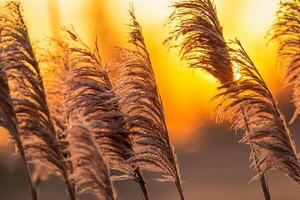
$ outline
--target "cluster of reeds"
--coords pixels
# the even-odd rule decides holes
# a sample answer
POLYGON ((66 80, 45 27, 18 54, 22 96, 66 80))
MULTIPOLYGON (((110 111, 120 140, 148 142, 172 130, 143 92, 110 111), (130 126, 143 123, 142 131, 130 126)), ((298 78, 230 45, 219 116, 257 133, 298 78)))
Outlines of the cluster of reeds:
POLYGON ((284 62, 287 66, 286 74, 285 78, 287 85, 291 85, 293 88, 293 101, 295 105, 296 109, 293 117, 291 122, 295 121, 298 117, 300 112, 300 94, 299 87, 300 53, 300 17, 300 2, 297 0, 291 0, 287 1, 282 1, 279 6, 277 13, 277 19, 271 28, 270 33, 271 39, 278 39, 280 44, 279 51, 279 57, 283 58, 284 62))
MULTIPOLYGON (((8 130, 24 162, 32 194, 32 199, 38 200, 37 187, 41 181, 46 181, 49 174, 58 175, 65 181, 70 199, 74 200, 78 199, 78 193, 92 192, 99 199, 116 199, 113 181, 132 179, 140 185, 144 198, 149 199, 142 171, 147 170, 162 173, 161 181, 171 181, 175 183, 181 199, 184 199, 177 160, 168 135, 163 106, 155 78, 150 57, 144 39, 141 27, 136 19, 133 7, 129 9, 130 25, 129 43, 132 49, 119 48, 120 58, 116 77, 112 80, 109 70, 110 66, 102 65, 97 39, 93 48, 88 47, 73 30, 65 29, 63 40, 49 40, 48 44, 53 48, 38 48, 36 57, 29 38, 28 32, 21 13, 19 3, 11 2, 1 8, 0 17, 0 125, 8 130), (118 176, 111 176, 112 169, 123 173, 118 176), (39 71, 45 66, 45 77, 39 71)), ((300 185, 300 163, 294 142, 284 117, 266 83, 239 40, 228 40, 224 38, 222 27, 218 19, 214 3, 209 0, 177 0, 170 6, 174 9, 169 18, 170 35, 164 43, 170 47, 180 47, 181 58, 187 61, 190 67, 204 69, 219 81, 218 92, 214 98, 218 103, 215 114, 217 122, 230 121, 232 129, 243 132, 241 142, 249 145, 251 150, 250 159, 251 165, 258 174, 253 179, 260 179, 265 199, 271 199, 266 173, 271 170, 280 170, 300 185)), ((276 21, 271 30, 272 39, 279 39, 280 43, 279 55, 288 59, 287 83, 293 85, 295 108, 294 121, 300 113, 300 81, 299 77, 300 67, 300 4, 298 0, 281 1, 276 21)))
MULTIPOLYGON (((166 40, 166 44, 170 47, 180 47, 180 52, 182 59, 187 61, 190 67, 203 69, 216 78, 220 84, 218 88, 219 92, 214 98, 218 101, 218 105, 216 109, 216 121, 228 120, 231 124, 234 130, 240 130, 244 133, 241 142, 249 145, 251 150, 250 158, 251 166, 256 170, 257 174, 253 179, 260 179, 265 199, 271 199, 266 176, 267 171, 275 169, 281 170, 291 178, 298 184, 300 183, 300 164, 293 139, 289 132, 285 119, 278 107, 277 103, 259 72, 249 56, 238 40, 229 41, 224 38, 215 6, 211 0, 184 0, 180 1, 175 1, 172 5, 173 11, 169 19, 169 24, 171 28, 170 37, 166 40)), ((297 107, 295 116, 299 115, 299 82, 299 57, 300 53, 299 49, 300 25, 300 6, 299 1, 295 0, 280 2, 280 8, 277 14, 278 18, 272 29, 274 32, 273 38, 282 38, 282 44, 280 50, 280 55, 289 57, 290 59, 287 82, 294 85, 294 100, 297 107)))
POLYGON ((78 199, 78 193, 90 192, 100 199, 117 199, 112 181, 132 179, 140 185, 144 198, 149 199, 142 171, 146 170, 161 172, 163 181, 173 181, 177 186, 181 199, 184 199, 176 157, 168 135, 162 103, 154 76, 150 59, 143 37, 141 28, 135 17, 133 8, 130 8, 130 42, 135 50, 119 48, 122 59, 119 64, 118 76, 113 84, 107 68, 101 63, 100 50, 96 40, 94 48, 90 49, 73 30, 64 29, 64 40, 49 40, 48 45, 56 48, 38 48, 36 57, 30 41, 27 29, 20 10, 20 3, 10 2, 1 9, 0 18, 0 93, 0 125, 6 128, 10 133, 18 148, 26 167, 32 193, 32 199, 38 199, 36 188, 41 181, 45 181, 50 173, 60 176, 65 180, 70 199, 74 200, 78 199), (111 176, 110 170, 117 170, 123 174, 118 176, 111 176), (46 75, 42 77, 41 70, 45 66, 46 75), (33 170, 28 166, 33 165, 33 170))

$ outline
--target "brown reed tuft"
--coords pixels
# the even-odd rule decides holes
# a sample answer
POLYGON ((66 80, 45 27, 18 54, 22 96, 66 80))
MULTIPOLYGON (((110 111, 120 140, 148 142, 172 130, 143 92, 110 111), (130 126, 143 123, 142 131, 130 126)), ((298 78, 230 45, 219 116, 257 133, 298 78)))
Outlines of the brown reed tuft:
MULTIPOLYGON (((279 110, 276 102, 253 63, 241 45, 239 41, 232 42, 236 48, 232 48, 224 39, 220 31, 217 27, 220 27, 217 18, 215 7, 210 0, 184 0, 174 2, 172 6, 174 10, 169 19, 169 24, 177 24, 170 32, 170 37, 166 40, 168 44, 172 40, 176 42, 181 39, 183 41, 175 45, 171 44, 171 46, 180 46, 182 58, 189 61, 193 59, 195 63, 200 63, 206 66, 206 70, 216 78, 217 78, 222 85, 218 89, 222 92, 216 96, 220 101, 217 114, 217 119, 229 119, 234 129, 239 129, 244 131, 244 136, 241 142, 249 144, 251 151, 250 159, 254 168, 258 174, 255 178, 260 178, 265 199, 271 199, 265 175, 266 170, 278 169, 284 172, 297 182, 299 181, 299 163, 296 152, 294 143, 286 125, 284 117, 279 110), (239 69, 239 73, 243 77, 239 80, 234 80, 233 65, 239 69), (222 41, 220 44, 214 41, 222 41)), ((203 67, 190 63, 190 67, 197 67, 203 69, 203 67)))
MULTIPOLYGON (((8 85, 7 80, 2 68, 4 66, 3 59, 2 59, 5 54, 5 52, 3 55, 1 49, 0 52, 0 126, 6 128, 10 134, 13 140, 17 147, 25 166, 28 180, 29 180, 32 198, 33 200, 37 200, 37 194, 31 175, 31 171, 30 171, 28 162, 27 162, 24 148, 22 144, 20 136, 18 131, 17 122, 16 116, 14 111, 13 106, 12 100, 10 96, 10 91, 8 85)), ((0 44, 2 43, 1 38, 3 37, 0 37, 0 44)), ((1 31, 0 35, 2 35, 1 31)))
POLYGON ((174 1, 171 5, 173 11, 170 16, 168 22, 170 29, 170 35, 164 42, 170 47, 179 47, 182 60, 186 60, 191 68, 200 68, 210 73, 215 77, 223 84, 233 81, 234 78, 227 46, 226 42, 224 38, 222 28, 219 22, 216 9, 213 3, 209 0, 184 0, 180 1, 174 1), (176 44, 175 41, 181 41, 176 44))
POLYGON ((291 85, 293 88, 293 101, 295 105, 296 109, 292 118, 291 122, 295 121, 298 117, 300 113, 300 80, 299 76, 300 72, 300 14, 300 0, 285 0, 280 2, 279 8, 277 12, 277 19, 273 25, 270 31, 271 39, 273 40, 277 39, 279 42, 279 56, 287 63, 287 67, 285 80, 287 85, 291 85))
POLYGON ((66 131, 65 112, 65 107, 64 103, 65 101, 63 93, 63 84, 67 77, 67 73, 68 69, 65 69, 66 63, 67 61, 63 55, 68 47, 68 45, 65 41, 51 39, 47 39, 43 42, 39 42, 39 46, 36 47, 37 51, 37 56, 40 66, 43 77, 46 96, 50 111, 52 119, 53 120, 57 136, 60 141, 65 142, 66 140, 65 129, 66 131))
POLYGON ((73 31, 67 30, 69 38, 69 47, 66 51, 65 60, 66 58, 66 69, 68 69, 66 81, 64 83, 64 95, 67 121, 71 122, 78 119, 81 114, 90 124, 91 131, 95 135, 96 141, 108 165, 111 169, 115 169, 126 173, 122 176, 113 178, 120 180, 125 179, 133 179, 139 183, 143 192, 145 198, 148 199, 147 191, 145 187, 145 183, 141 174, 135 163, 127 163, 127 160, 134 156, 131 144, 128 137, 128 132, 125 126, 123 113, 120 111, 119 102, 114 92, 106 69, 102 65, 98 46, 96 41, 94 51, 90 50, 73 31))
MULTIPOLYGON (((61 148, 66 158, 70 155, 67 149, 68 143, 66 137, 66 127, 67 125, 65 121, 65 109, 63 91, 63 83, 66 78, 66 75, 64 67, 64 63, 65 61, 62 55, 67 47, 66 42, 59 40, 51 39, 47 38, 42 41, 38 41, 35 45, 36 56, 39 63, 39 67, 43 78, 45 94, 51 117, 53 123, 57 138, 62 145, 61 148)), ((46 168, 42 166, 35 166, 33 177, 34 181, 38 184, 48 179, 51 171, 46 168)), ((71 163, 67 162, 69 173, 72 173, 72 168, 71 163)))
POLYGON ((157 86, 150 58, 144 40, 141 27, 136 19, 133 8, 129 9, 130 21, 130 38, 129 43, 137 49, 134 50, 119 48, 121 58, 115 84, 115 90, 117 95, 120 99, 121 110, 125 115, 126 126, 129 131, 129 136, 135 155, 127 161, 130 163, 135 163, 143 169, 164 173, 161 181, 175 181, 182 200, 184 199, 179 172, 178 165, 174 151, 169 139, 168 132, 166 125, 162 101, 157 86))
POLYGON ((67 135, 69 144, 68 149, 71 155, 70 159, 72 163, 74 170, 73 174, 71 175, 71 179, 75 182, 77 191, 80 193, 91 193, 95 195, 98 200, 115 200, 112 184, 110 179, 109 170, 95 141, 93 132, 90 128, 88 123, 85 123, 81 121, 77 121, 70 124, 67 130, 67 135))
POLYGON ((26 151, 26 157, 36 165, 43 165, 55 173, 61 174, 65 180, 68 187, 69 195, 72 200, 76 199, 73 186, 68 177, 69 176, 67 166, 61 148, 62 144, 58 142, 47 104, 43 85, 43 81, 41 77, 39 67, 34 54, 29 38, 26 26, 23 20, 18 3, 11 2, 7 4, 6 9, 1 16, 1 36, 2 40, 1 45, 3 69, 6 75, 10 89, 10 95, 13 101, 13 107, 16 114, 18 129, 23 145, 26 151))
POLYGON ((290 134, 284 118, 277 105, 277 103, 254 64, 242 46, 240 42, 236 40, 232 44, 236 46, 231 49, 231 54, 232 62, 237 64, 241 75, 241 79, 232 84, 220 87, 221 93, 215 96, 221 100, 218 109, 218 115, 220 119, 229 118, 232 123, 232 128, 236 130, 242 130, 245 132, 241 141, 243 143, 250 144, 252 153, 250 157, 251 165, 258 173, 254 180, 260 177, 269 170, 277 169, 282 171, 292 178, 295 182, 299 184, 300 172, 300 164, 298 159, 294 142, 290 134))

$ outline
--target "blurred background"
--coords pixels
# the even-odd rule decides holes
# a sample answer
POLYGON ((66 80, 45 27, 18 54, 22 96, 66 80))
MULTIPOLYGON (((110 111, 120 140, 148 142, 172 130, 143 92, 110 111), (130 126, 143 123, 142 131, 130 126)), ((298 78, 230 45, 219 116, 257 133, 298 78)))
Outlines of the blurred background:
MULTIPOLYGON (((212 118, 214 103, 209 101, 216 93, 216 82, 214 78, 203 72, 188 68, 184 62, 180 61, 177 50, 168 51, 162 43, 167 36, 168 28, 165 24, 171 11, 169 7, 170 0, 135 0, 134 4, 137 17, 142 27, 147 46, 151 56, 158 84, 163 100, 170 136, 178 155, 186 198, 190 200, 196 200, 200 199, 211 200, 228 199, 235 200, 262 199, 262 195, 259 182, 249 182, 254 174, 248 163, 249 150, 247 146, 238 143, 240 135, 235 136, 230 130, 228 124, 216 125, 212 118)), ((73 26, 82 39, 91 46, 97 36, 100 42, 101 55, 104 63, 111 64, 116 57, 115 46, 127 46, 127 30, 129 0, 21 0, 23 7, 25 20, 29 30, 32 41, 38 41, 48 37, 61 38, 61 26, 69 27, 73 26)), ((268 43, 267 33, 274 19, 279 0, 215 0, 220 21, 224 28, 224 35, 230 39, 239 38, 258 68, 277 100, 288 121, 290 119, 294 108, 290 102, 291 98, 290 89, 283 86, 283 61, 277 59, 277 47, 275 43, 268 43)), ((24 186, 25 182, 23 168, 18 161, 13 161, 7 147, 7 135, 4 130, 0 131, 0 200, 29 200, 28 188, 24 186)), ((274 200, 290 200, 299 199, 300 189, 288 178, 278 172, 273 172, 268 175, 270 184, 270 189, 274 200)), ((146 173, 151 199, 160 200, 177 200, 178 196, 174 185, 170 183, 157 183, 151 179, 156 175, 146 173)), ((54 177, 48 182, 41 185, 40 192, 43 200, 66 200, 64 185, 58 178, 54 177)), ((141 200, 141 195, 136 184, 129 182, 115 183, 121 200, 141 200)), ((290 126, 296 144, 300 144, 300 121, 290 126)), ((91 196, 86 196, 81 199, 91 200, 91 196)), ((1 5, 7 1, 0 0, 1 5)))

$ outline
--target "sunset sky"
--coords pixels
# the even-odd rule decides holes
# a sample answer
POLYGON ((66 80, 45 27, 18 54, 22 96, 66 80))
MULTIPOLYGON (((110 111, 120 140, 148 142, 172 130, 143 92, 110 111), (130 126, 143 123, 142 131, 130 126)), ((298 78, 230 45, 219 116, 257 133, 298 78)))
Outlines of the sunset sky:
MULTIPOLYGON (((177 50, 168 51, 162 43, 167 36, 168 27, 164 26, 171 11, 169 7, 170 0, 135 0, 134 4, 137 17, 144 31, 144 35, 153 63, 154 69, 164 104, 169 130, 173 143, 180 144, 188 140, 192 134, 199 133, 207 120, 211 120, 211 115, 214 105, 208 101, 216 94, 216 83, 214 79, 205 73, 198 70, 187 68, 186 64, 180 61, 177 50)), ((114 46, 126 46, 128 30, 126 26, 128 18, 127 13, 130 0, 22 0, 24 15, 33 41, 41 40, 45 37, 61 37, 60 27, 64 26, 69 27, 73 26, 80 36, 89 44, 93 44, 96 34, 98 34, 103 61, 109 65, 113 60, 115 53, 114 46)), ((277 46, 273 43, 267 44, 267 32, 273 21, 279 0, 216 0, 218 15, 224 30, 225 36, 229 39, 239 38, 258 67, 269 86, 276 96, 282 88, 281 84, 283 69, 278 66, 279 61, 275 59, 277 46)))

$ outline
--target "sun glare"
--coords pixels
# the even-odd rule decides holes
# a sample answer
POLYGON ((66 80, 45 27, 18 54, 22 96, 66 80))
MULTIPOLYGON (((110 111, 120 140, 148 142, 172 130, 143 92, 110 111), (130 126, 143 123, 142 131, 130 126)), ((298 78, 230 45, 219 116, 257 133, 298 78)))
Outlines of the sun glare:
POLYGON ((275 17, 274 13, 276 12, 278 0, 253 0, 251 1, 245 1, 245 12, 243 17, 243 21, 247 22, 249 26, 248 30, 250 32, 258 34, 258 33, 262 33, 266 34, 265 31, 266 31, 266 27, 269 27, 272 23, 275 17))
POLYGON ((233 70, 234 76, 234 80, 238 81, 241 77, 242 75, 239 73, 240 67, 237 63, 233 63, 233 70))
MULTIPOLYGON (((168 33, 168 27, 164 26, 171 11, 169 0, 135 0, 133 1, 137 17, 143 29, 144 37, 150 53, 156 77, 163 100, 169 129, 175 142, 181 142, 183 135, 186 139, 186 134, 187 126, 190 131, 190 135, 198 132, 199 128, 208 118, 208 113, 210 109, 207 104, 214 94, 216 86, 216 80, 209 74, 197 69, 188 68, 184 63, 179 61, 178 54, 167 51, 165 46, 162 44, 168 33)), ((79 35, 89 44, 93 44, 95 37, 95 32, 101 33, 98 37, 101 49, 101 53, 104 61, 109 63, 113 58, 111 52, 114 46, 121 46, 126 45, 128 31, 126 25, 128 22, 128 11, 130 0, 109 0, 105 1, 87 0, 68 1, 66 0, 21 0, 24 8, 24 15, 33 41, 49 36, 55 35, 60 27, 73 25, 79 35), (56 9, 51 11, 49 5, 56 9), (48 19, 52 16, 57 19, 48 19)), ((230 39, 237 37, 241 40, 265 78, 272 88, 277 81, 278 75, 275 70, 271 70, 276 61, 276 47, 271 45, 266 47, 265 36, 272 22, 276 10, 277 0, 257 0, 249 1, 245 0, 229 1, 226 3, 220 0, 216 0, 218 15, 224 28, 224 35, 230 39)), ((239 80, 241 76, 238 65, 234 65, 235 80, 239 80)))

